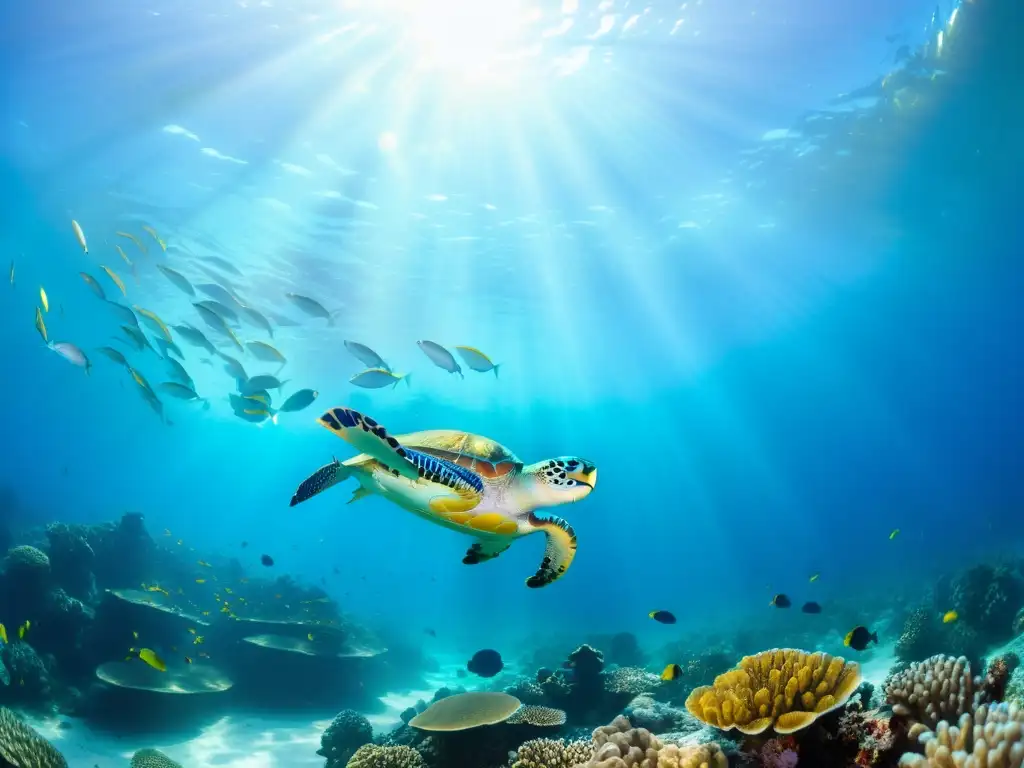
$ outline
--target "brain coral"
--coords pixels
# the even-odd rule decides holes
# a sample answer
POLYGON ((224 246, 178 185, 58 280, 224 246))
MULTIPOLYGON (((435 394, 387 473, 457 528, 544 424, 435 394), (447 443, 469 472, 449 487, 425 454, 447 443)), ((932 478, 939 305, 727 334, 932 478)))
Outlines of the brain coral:
POLYGON ((709 725, 725 730, 736 728, 744 734, 758 734, 773 726, 777 733, 792 733, 809 725, 823 714, 843 705, 860 684, 862 678, 858 664, 822 653, 810 653, 793 649, 774 649, 743 658, 737 668, 716 677, 713 685, 696 688, 687 698, 686 707, 696 718, 709 725))
POLYGON ((909 753, 903 755, 899 764, 905 768, 1019 768, 1024 757, 1024 712, 1016 706, 1004 703, 990 707, 983 705, 973 712, 962 715, 957 726, 951 726, 945 721, 940 721, 934 733, 918 723, 911 729, 910 735, 917 738, 924 748, 925 756, 909 753))
POLYGON ((34 547, 25 545, 12 548, 7 552, 4 562, 5 569, 8 573, 37 574, 49 573, 50 563, 48 556, 42 551, 34 547))
POLYGON ((69 768, 66 760, 54 747, 20 719, 10 709, 0 708, 0 760, 17 768, 69 768))
POLYGON ((419 752, 412 748, 405 746, 380 746, 372 744, 368 744, 359 748, 348 762, 345 768, 424 768, 424 762, 419 752))
POLYGON ((586 763, 595 751, 592 743, 585 741, 578 741, 567 743, 561 740, 541 739, 536 739, 525 742, 518 748, 515 759, 512 764, 512 768, 569 768, 577 764, 586 763))
POLYGON ((905 670, 892 676, 885 685, 886 702, 891 704, 894 714, 909 718, 933 728, 940 720, 954 720, 974 707, 975 680, 971 676, 970 662, 964 657, 955 658, 939 654, 923 661, 913 663, 905 670))
POLYGON ((130 768, 183 768, 180 764, 174 761, 162 753, 154 749, 144 749, 136 752, 131 759, 130 768))

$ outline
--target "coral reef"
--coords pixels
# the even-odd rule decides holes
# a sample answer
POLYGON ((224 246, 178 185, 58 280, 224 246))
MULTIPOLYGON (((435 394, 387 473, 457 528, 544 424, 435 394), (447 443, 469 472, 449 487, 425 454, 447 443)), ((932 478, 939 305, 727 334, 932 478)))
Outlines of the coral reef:
POLYGON ((995 643, 1009 638, 1012 632, 1013 620, 1024 599, 1024 580, 1009 567, 981 564, 966 571, 954 580, 952 590, 952 607, 959 615, 960 621, 984 636, 985 643, 995 643))
POLYGON ((15 768, 68 768, 68 764, 59 751, 7 708, 0 708, 0 758, 15 768))
POLYGON ((810 653, 793 649, 774 649, 751 656, 744 657, 737 668, 718 676, 712 685, 695 689, 686 700, 687 710, 701 721, 724 730, 735 728, 746 734, 758 734, 773 726, 777 733, 791 733, 806 727, 823 714, 843 705, 861 683, 861 676, 858 664, 821 653, 810 653))
POLYGON ((634 698, 625 708, 623 712, 635 726, 645 728, 656 733, 683 730, 688 722, 695 719, 687 712, 679 709, 665 702, 657 701, 649 695, 642 695, 634 698))
POLYGON ((157 750, 148 748, 137 751, 131 758, 130 768, 183 768, 180 764, 165 755, 157 750))
POLYGON ((934 727, 940 720, 954 720, 974 707, 976 682, 971 675, 970 662, 964 657, 955 658, 939 654, 923 661, 913 663, 906 669, 891 676, 885 686, 886 702, 891 704, 894 714, 934 727))
POLYGON ((565 742, 561 740, 543 739, 533 739, 520 745, 511 764, 511 768, 570 768, 575 765, 588 762, 594 751, 594 745, 588 741, 565 742))
POLYGON ((69 595, 82 601, 91 601, 96 599, 96 585, 94 573, 96 554, 87 539, 87 529, 83 526, 73 526, 57 522, 47 526, 46 533, 49 543, 48 551, 53 575, 56 581, 62 585, 69 595))
POLYGON ((865 767, 882 765, 885 758, 893 752, 903 731, 893 729, 892 722, 889 717, 881 714, 878 710, 866 711, 858 705, 851 705, 843 713, 838 722, 837 740, 843 745, 848 752, 854 755, 853 761, 855 765, 865 767))
POLYGON ((381 746, 373 744, 365 744, 358 749, 347 763, 346 768, 424 768, 423 758, 417 750, 406 746, 381 746))
POLYGON ((564 711, 553 708, 535 705, 523 705, 504 721, 509 725, 523 724, 541 727, 557 727, 565 724, 567 715, 564 711))
POLYGON ((49 703, 52 689, 51 684, 50 666, 36 651, 30 644, 19 640, 3 646, 0 650, 0 657, 11 678, 11 684, 8 689, 11 703, 37 708, 45 707, 49 703))
POLYGON ((594 731, 592 739, 595 750, 593 756, 584 765, 597 768, 657 768, 659 751, 663 745, 658 738, 645 729, 633 727, 627 718, 618 715, 609 725, 600 727, 594 731))
POLYGON ((918 661, 940 652, 942 648, 939 633, 940 624, 934 610, 924 607, 920 607, 913 610, 907 617, 904 623, 902 631, 895 646, 896 657, 901 661, 908 662, 918 661))
POLYGON ((636 667, 643 666, 646 660, 646 656, 641 649, 635 635, 629 632, 622 632, 612 636, 608 642, 606 657, 608 663, 620 666, 631 666, 636 667))
POLYGON ((366 718, 353 710, 344 710, 337 715, 321 736, 321 747, 316 753, 327 759, 326 768, 343 768, 349 761, 359 748, 371 742, 373 738, 372 726, 366 718))
POLYGON ((446 732, 461 731, 504 722, 521 707, 521 702, 513 696, 498 692, 468 692, 439 699, 411 720, 409 725, 422 730, 446 732))
POLYGON ((728 761, 727 757, 718 744, 712 743, 704 744, 682 745, 669 744, 662 747, 658 753, 657 768, 728 768, 728 761))
POLYGON ((981 705, 973 712, 964 713, 953 726, 943 719, 932 732, 921 723, 911 728, 911 736, 916 737, 924 750, 924 755, 907 753, 902 756, 899 765, 908 768, 1019 768, 1024 758, 1024 712, 1018 706, 1003 703, 996 705, 981 705))

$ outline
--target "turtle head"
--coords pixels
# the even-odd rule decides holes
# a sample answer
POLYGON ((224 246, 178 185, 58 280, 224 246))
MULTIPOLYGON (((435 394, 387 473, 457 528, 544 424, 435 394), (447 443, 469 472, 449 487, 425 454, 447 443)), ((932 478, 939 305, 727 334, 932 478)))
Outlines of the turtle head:
POLYGON ((533 494, 537 507, 553 506, 582 500, 594 489, 597 479, 597 468, 593 463, 582 458, 573 456, 563 456, 535 463, 524 468, 524 474, 532 477, 534 481, 533 494))

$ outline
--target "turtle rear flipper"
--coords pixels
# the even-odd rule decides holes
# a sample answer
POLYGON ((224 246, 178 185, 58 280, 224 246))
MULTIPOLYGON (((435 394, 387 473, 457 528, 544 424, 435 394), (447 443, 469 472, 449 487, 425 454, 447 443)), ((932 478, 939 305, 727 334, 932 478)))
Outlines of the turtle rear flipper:
POLYGON ((290 506, 294 506, 309 499, 334 485, 347 479, 351 476, 351 469, 335 459, 330 463, 321 467, 303 481, 291 498, 290 506))
POLYGON ((358 450, 375 459, 388 468, 392 473, 415 481, 421 476, 420 470, 409 458, 406 449, 380 425, 375 420, 352 409, 341 407, 337 407, 327 411, 318 419, 319 423, 329 429, 358 450))
POLYGON ((495 558, 511 546, 511 542, 507 540, 477 540, 467 551, 462 562, 468 565, 477 564, 495 558))
POLYGON ((565 520, 553 515, 541 517, 531 512, 528 519, 534 530, 545 533, 547 541, 543 559, 536 573, 525 581, 529 588, 538 588, 546 586, 562 577, 568 569, 574 559, 577 547, 577 540, 574 530, 565 520))

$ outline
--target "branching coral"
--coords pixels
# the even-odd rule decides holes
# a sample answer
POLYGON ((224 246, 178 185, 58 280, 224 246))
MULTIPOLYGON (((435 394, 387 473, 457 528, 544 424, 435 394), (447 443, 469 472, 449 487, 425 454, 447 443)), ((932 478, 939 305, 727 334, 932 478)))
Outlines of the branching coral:
POLYGON ((773 726, 777 733, 791 733, 806 727, 823 714, 843 705, 862 682, 859 666, 840 657, 791 649, 774 649, 743 658, 737 668, 716 677, 713 685, 696 688, 686 700, 687 709, 702 722, 724 730, 735 728, 746 734, 758 734, 773 726))
POLYGON ((569 768, 574 765, 587 762, 593 754, 595 748, 591 742, 583 741, 565 742, 561 740, 541 739, 535 739, 526 742, 519 747, 511 768, 569 768))
POLYGON ((939 654, 923 661, 913 663, 907 669, 892 676, 885 685, 886 702, 892 704, 893 713, 933 727, 941 720, 955 720, 975 705, 975 681, 971 674, 970 662, 964 657, 955 658, 939 654))
POLYGON ((372 744, 368 744, 359 748, 347 763, 345 768, 424 768, 424 764, 421 754, 414 749, 406 746, 380 746, 372 744))
POLYGON ((914 726, 910 732, 924 748, 924 756, 908 752, 902 756, 899 764, 905 768, 1020 768, 1024 759, 1024 712, 1017 706, 1004 704, 990 706, 982 705, 972 713, 964 713, 954 727, 942 720, 933 732, 920 724, 914 726))
POLYGON ((155 749, 144 749, 136 752, 131 759, 130 768, 183 768, 180 764, 155 749))
POLYGON ((68 768, 68 764, 61 753, 7 708, 0 708, 0 758, 15 768, 68 768))

